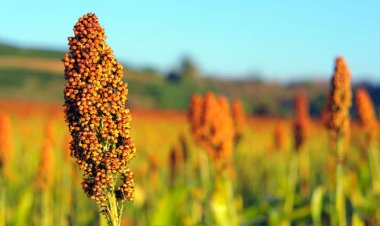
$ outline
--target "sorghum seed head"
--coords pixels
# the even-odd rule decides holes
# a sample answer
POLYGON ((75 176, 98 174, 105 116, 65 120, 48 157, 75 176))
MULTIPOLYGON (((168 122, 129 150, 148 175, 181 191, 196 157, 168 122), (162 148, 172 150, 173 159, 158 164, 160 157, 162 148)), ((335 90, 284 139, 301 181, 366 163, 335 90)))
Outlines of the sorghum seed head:
POLYGON ((358 114, 360 123, 363 128, 364 128, 366 135, 367 139, 367 143, 370 144, 376 141, 378 133, 378 128, 376 114, 372 100, 370 96, 367 91, 363 88, 359 88, 356 92, 356 97, 355 101, 356 105, 356 110, 358 114))
POLYGON ((310 122, 309 107, 308 103, 307 98, 303 92, 300 91, 296 93, 294 108, 295 106, 295 118, 293 126, 294 130, 295 140, 295 146, 296 150, 299 150, 305 142, 309 133, 309 126, 310 122))
POLYGON ((193 96, 190 108, 190 121, 193 135, 197 143, 204 148, 215 162, 218 168, 222 169, 229 165, 232 153, 234 132, 233 123, 227 99, 223 97, 217 99, 214 94, 208 91, 203 98, 197 96, 193 96))
MULTIPOLYGON (((329 95, 326 107, 328 114, 327 126, 329 130, 330 138, 333 142, 342 139, 344 144, 348 146, 348 141, 350 129, 350 119, 349 110, 351 106, 352 102, 352 96, 350 80, 351 78, 351 74, 343 57, 337 57, 335 63, 335 68, 333 77, 331 81, 331 86, 329 95)), ((342 152, 338 157, 339 161, 343 159, 342 152)))
POLYGON ((232 108, 231 111, 234 125, 235 131, 234 139, 236 143, 241 137, 242 136, 245 123, 245 114, 240 100, 236 99, 235 99, 232 104, 232 108))
POLYGON ((122 82, 123 74, 123 67, 114 57, 112 50, 105 42, 106 38, 104 30, 100 25, 96 16, 92 13, 88 13, 79 19, 74 28, 74 36, 69 38, 70 52, 65 54, 64 60, 66 85, 64 90, 65 104, 65 116, 72 138, 70 147, 72 156, 76 158, 76 162, 84 173, 82 187, 89 197, 97 202, 103 208, 106 204, 107 197, 106 191, 114 191, 119 201, 132 200, 133 188, 133 175, 126 166, 134 156, 136 150, 133 140, 130 135, 130 126, 131 116, 129 111, 126 107, 128 89, 127 84, 122 82), (113 189, 119 174, 123 183, 118 189, 113 189))

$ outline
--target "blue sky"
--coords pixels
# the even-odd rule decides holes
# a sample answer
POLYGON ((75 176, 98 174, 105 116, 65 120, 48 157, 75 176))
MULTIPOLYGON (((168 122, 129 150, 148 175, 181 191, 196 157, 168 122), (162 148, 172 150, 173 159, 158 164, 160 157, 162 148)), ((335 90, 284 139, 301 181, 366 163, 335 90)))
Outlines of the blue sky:
POLYGON ((0 23, 0 39, 23 46, 53 48, 67 50, 67 36, 72 36, 72 28, 79 17, 88 12, 94 12, 99 18, 101 24, 105 29, 109 44, 113 49, 118 59, 131 65, 156 67, 162 71, 166 71, 176 66, 184 55, 191 56, 197 63, 204 74, 221 74, 225 76, 243 76, 253 72, 259 72, 265 79, 287 81, 297 79, 323 80, 329 77, 333 69, 334 56, 344 55, 353 74, 353 80, 370 80, 380 82, 380 1, 307 1, 303 0, 293 1, 226 1, 222 0, 216 1, 195 0, 189 1, 140 1, 72 0, 58 1, 36 0, 8 1, 4 0, 1 4, 0 23))

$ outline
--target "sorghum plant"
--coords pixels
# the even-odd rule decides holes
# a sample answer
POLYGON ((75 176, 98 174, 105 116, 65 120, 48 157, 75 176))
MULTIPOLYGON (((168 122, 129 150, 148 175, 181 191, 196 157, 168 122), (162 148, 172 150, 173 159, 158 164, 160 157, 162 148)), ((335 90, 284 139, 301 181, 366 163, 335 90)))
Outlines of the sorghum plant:
POLYGON ((228 101, 223 97, 217 98, 211 92, 207 92, 203 98, 195 95, 193 97, 190 104, 190 109, 189 118, 191 125, 193 135, 197 143, 205 149, 214 161, 217 169, 222 169, 229 165, 232 157, 232 153, 234 132, 233 122, 230 113, 228 101))
POLYGON ((233 122, 235 130, 234 138, 235 144, 240 140, 242 136, 245 123, 245 114, 240 100, 236 99, 232 102, 232 108, 231 110, 233 122))
MULTIPOLYGON (((326 102, 326 117, 327 127, 329 131, 330 137, 333 141, 341 140, 344 143, 348 142, 350 129, 350 119, 349 110, 351 106, 352 102, 352 95, 350 82, 351 76, 345 61, 343 57, 337 57, 335 64, 335 69, 333 77, 331 81, 331 86, 329 95, 326 102)), ((339 161, 343 160, 344 154, 342 149, 342 153, 337 153, 339 161)))
POLYGON ((331 86, 326 108, 327 112, 327 126, 329 130, 330 138, 335 143, 337 168, 336 175, 336 195, 335 199, 337 222, 337 226, 346 226, 347 224, 346 220, 345 197, 343 186, 343 178, 344 174, 343 169, 343 163, 345 152, 345 148, 347 148, 349 138, 350 126, 350 117, 349 112, 352 102, 352 96, 350 80, 351 76, 344 58, 340 57, 337 57, 335 63, 335 68, 333 77, 331 81, 331 86))
POLYGON ((304 93, 300 91, 296 94, 294 108, 295 106, 295 116, 294 125, 295 145, 296 150, 298 150, 302 147, 306 140, 309 133, 310 116, 309 115, 309 107, 307 99, 304 93))
POLYGON ((171 149, 169 153, 169 160, 168 158, 170 173, 170 184, 173 186, 176 179, 184 164, 184 157, 183 153, 184 153, 181 149, 181 145, 179 144, 175 144, 171 149))
POLYGON ((358 114, 359 118, 359 121, 365 132, 366 137, 367 141, 367 146, 371 145, 372 144, 377 141, 376 140, 378 135, 378 126, 376 114, 372 100, 370 96, 367 91, 363 88, 359 88, 356 92, 356 97, 355 101, 356 105, 356 110, 358 114))
POLYGON ((377 140, 379 132, 378 124, 376 114, 373 103, 370 96, 367 91, 363 88, 359 88, 356 92, 356 110, 358 114, 361 127, 363 128, 366 139, 365 144, 366 149, 365 150, 364 156, 368 156, 372 179, 373 190, 377 191, 380 190, 380 157, 378 153, 378 146, 377 140))
POLYGON ((70 146, 71 152, 80 168, 84 172, 82 186, 86 194, 99 205, 102 212, 110 225, 120 225, 123 205, 126 200, 133 200, 134 183, 133 174, 128 167, 129 162, 134 156, 136 149, 130 133, 130 126, 131 116, 129 111, 126 107, 128 89, 127 84, 122 81, 123 75, 123 67, 114 57, 112 49, 105 42, 106 38, 104 30, 100 25, 95 14, 89 13, 79 19, 74 28, 74 36, 68 38, 70 50, 65 56, 64 60, 66 85, 64 90, 65 104, 65 115, 69 130, 73 139, 70 146))

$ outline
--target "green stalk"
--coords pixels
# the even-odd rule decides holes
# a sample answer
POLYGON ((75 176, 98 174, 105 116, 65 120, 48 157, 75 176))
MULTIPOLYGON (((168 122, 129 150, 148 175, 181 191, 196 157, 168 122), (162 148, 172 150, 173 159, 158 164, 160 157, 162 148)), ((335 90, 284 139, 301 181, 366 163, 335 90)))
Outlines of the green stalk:
POLYGON ((310 193, 310 189, 312 186, 310 159, 310 152, 308 147, 304 147, 306 148, 302 148, 302 150, 299 150, 301 155, 301 159, 299 159, 299 168, 300 178, 301 194, 306 198, 308 197, 310 193), (302 162, 301 160, 302 158, 302 162))
POLYGON ((343 143, 344 143, 342 138, 338 138, 337 143, 337 164, 336 181, 337 179, 336 188, 336 197, 335 204, 338 224, 336 225, 341 226, 347 226, 346 217, 345 201, 345 197, 343 185, 344 174, 343 163, 343 156, 344 152, 343 148, 343 143))
POLYGON ((105 217, 102 212, 99 212, 99 225, 102 226, 108 226, 108 223, 105 217))
POLYGON ((64 169, 64 176, 61 176, 62 189, 63 193, 61 193, 61 206, 60 217, 61 221, 64 226, 73 224, 70 222, 73 218, 72 213, 73 206, 72 202, 73 198, 72 180, 72 175, 71 166, 69 162, 64 169))
MULTIPOLYGON (((210 169, 208 159, 208 157, 204 151, 200 151, 199 157, 200 165, 200 173, 201 181, 203 189, 201 190, 205 191, 205 197, 202 202, 202 208, 205 210, 201 212, 204 213, 205 213, 210 202, 211 196, 211 182, 210 169)), ((206 222, 205 215, 206 214, 202 214, 202 222, 206 222)))
POLYGON ((238 216, 236 209, 236 207, 234 195, 233 188, 231 181, 229 179, 225 173, 223 176, 224 181, 224 185, 226 192, 229 204, 229 206, 228 204, 231 220, 231 226, 234 225, 239 225, 239 221, 238 216))
POLYGON ((118 216, 122 214, 118 212, 118 211, 116 198, 114 192, 108 192, 108 209, 109 213, 107 215, 107 221, 109 226, 120 226, 120 222, 121 216, 118 216))
POLYGON ((377 193, 380 192, 380 166, 379 161, 378 150, 375 145, 372 144, 369 149, 369 163, 371 172, 372 180, 373 191, 377 193))
POLYGON ((50 216, 50 208, 49 203, 50 205, 49 195, 50 195, 48 190, 47 189, 43 189, 42 191, 41 204, 41 226, 49 226, 51 225, 50 216))
POLYGON ((284 211, 286 219, 282 222, 281 226, 290 226, 291 224, 291 220, 290 222, 289 217, 293 210, 294 204, 295 195, 296 191, 296 187, 298 178, 298 153, 292 153, 290 161, 288 178, 286 194, 285 199, 284 211))
POLYGON ((232 184, 225 172, 221 172, 215 175, 215 185, 211 200, 210 201, 210 206, 211 210, 214 220, 214 225, 223 226, 239 226, 239 221, 236 209, 236 205, 234 200, 232 184))
POLYGON ((201 169, 200 171, 202 184, 204 188, 205 191, 210 191, 210 185, 211 181, 209 165, 208 160, 208 158, 204 152, 200 152, 199 156, 200 160, 201 169))
POLYGON ((311 202, 311 214, 313 222, 313 226, 323 226, 322 223, 322 218, 323 202, 324 188, 321 186, 320 186, 313 190, 313 192, 311 202))
POLYGON ((1 177, 0 179, 0 226, 5 226, 6 221, 5 217, 6 205, 6 191, 5 184, 2 179, 1 177))

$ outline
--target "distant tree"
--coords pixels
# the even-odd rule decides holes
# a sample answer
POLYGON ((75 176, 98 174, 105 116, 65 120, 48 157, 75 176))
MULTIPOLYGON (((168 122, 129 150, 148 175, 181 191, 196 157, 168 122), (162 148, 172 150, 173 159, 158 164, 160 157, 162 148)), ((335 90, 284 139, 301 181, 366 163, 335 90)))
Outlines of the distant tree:
POLYGON ((166 79, 171 82, 177 82, 181 80, 181 76, 178 72, 173 70, 174 71, 171 71, 167 74, 166 79))
POLYGON ((253 107, 253 109, 252 114, 261 115, 275 115, 278 113, 278 109, 277 109, 275 101, 265 99, 267 100, 262 100, 258 103, 256 103, 253 107))
POLYGON ((200 73, 198 68, 194 62, 188 57, 185 57, 182 62, 180 72, 181 79, 187 81, 193 81, 199 78, 200 77, 200 73))

